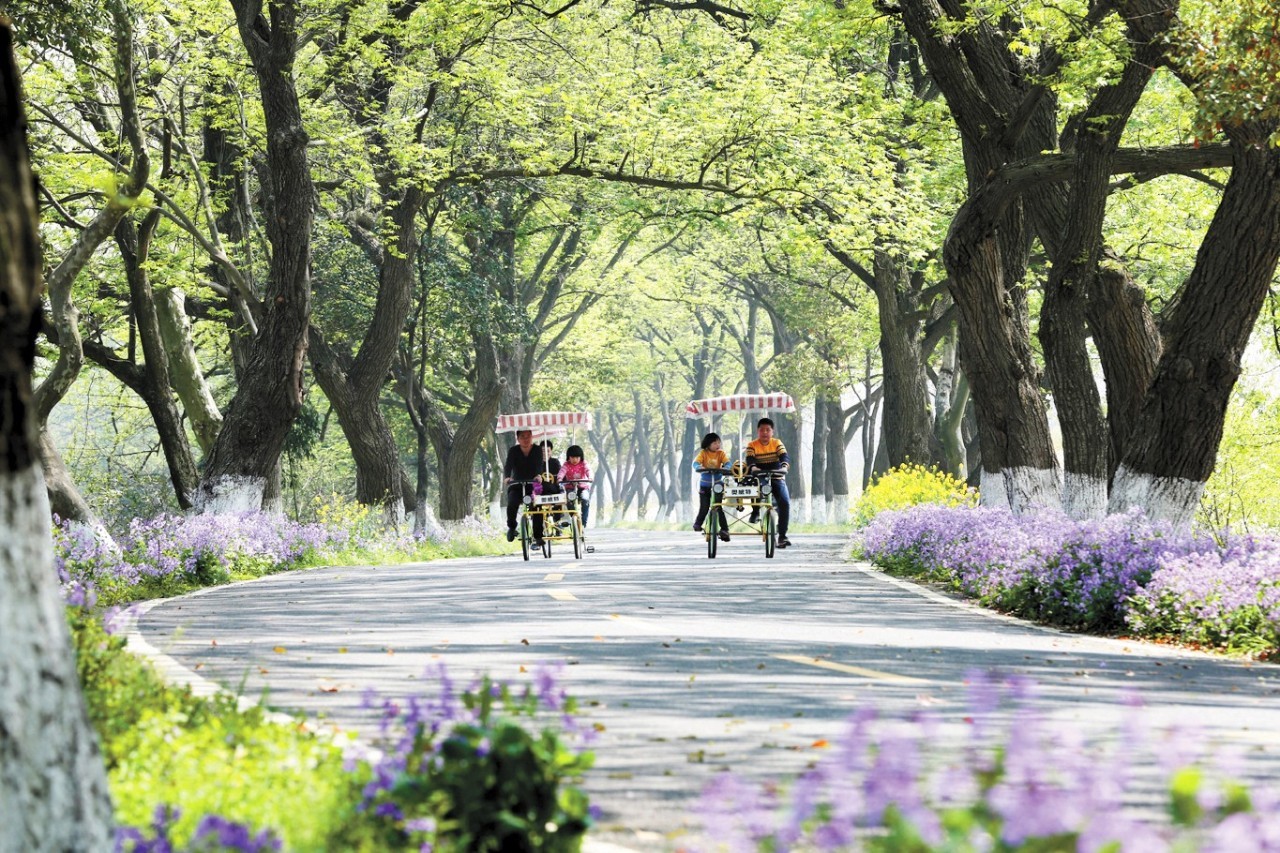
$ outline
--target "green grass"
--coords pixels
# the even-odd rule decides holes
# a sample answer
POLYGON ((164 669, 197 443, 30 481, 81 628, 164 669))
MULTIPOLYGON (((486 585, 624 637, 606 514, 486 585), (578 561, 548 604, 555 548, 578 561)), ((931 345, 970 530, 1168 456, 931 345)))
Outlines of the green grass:
POLYGON ((352 777, 343 770, 341 753, 332 743, 300 727, 271 722, 258 705, 241 710, 235 697, 225 694, 208 699, 193 696, 189 689, 166 685, 150 665, 124 650, 124 639, 107 635, 98 621, 79 610, 69 610, 79 672, 89 717, 100 739, 118 824, 147 830, 158 806, 176 806, 183 813, 171 833, 180 850, 189 840, 197 824, 206 814, 216 814, 258 828, 271 828, 280 834, 287 850, 318 851, 328 849, 328 840, 349 818, 358 797, 352 777))

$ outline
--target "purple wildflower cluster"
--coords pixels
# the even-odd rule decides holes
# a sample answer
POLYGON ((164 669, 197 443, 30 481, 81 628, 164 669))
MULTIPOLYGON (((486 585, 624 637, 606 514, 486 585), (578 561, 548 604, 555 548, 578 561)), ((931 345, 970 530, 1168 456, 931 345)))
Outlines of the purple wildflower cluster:
POLYGON ((1123 842, 1124 851, 1161 851, 1173 849, 1280 851, 1280 820, 1274 793, 1261 790, 1245 793, 1217 768, 1202 766, 1169 782, 1171 823, 1146 823, 1126 813, 1122 804, 1137 787, 1134 766, 1173 754, 1199 764, 1184 743, 1172 751, 1146 733, 1135 705, 1126 712, 1118 744, 1092 747, 1072 728, 1052 725, 1033 705, 1034 685, 1024 680, 1000 683, 984 673, 971 674, 965 742, 947 756, 937 747, 942 720, 925 714, 905 719, 882 718, 870 709, 855 713, 821 759, 783 791, 775 784, 758 786, 725 772, 705 788, 700 803, 704 834, 718 848, 732 851, 845 850, 1101 850, 1123 842))
POLYGON ((260 571, 284 568, 314 554, 335 550, 350 544, 350 534, 343 529, 295 522, 279 515, 263 513, 215 515, 162 515, 149 520, 136 519, 118 543, 104 541, 83 525, 60 523, 54 527, 55 562, 68 604, 91 605, 92 589, 117 590, 149 581, 173 580, 204 584, 226 581, 234 569, 256 569, 260 571))
POLYGON ((1243 537, 1228 541, 1219 548, 1166 560, 1154 572, 1148 584, 1133 597, 1128 620, 1131 627, 1140 633, 1175 637, 1183 641, 1220 645, 1251 651, 1272 651, 1280 648, 1280 540, 1243 537))
POLYGON ((177 847, 171 836, 174 824, 182 814, 177 808, 161 805, 155 811, 150 838, 137 828, 121 828, 117 830, 115 845, 116 853, 172 853, 179 849, 192 853, 263 853, 282 849, 282 842, 269 830, 254 832, 249 826, 215 815, 206 815, 198 824, 189 844, 182 848, 177 847))
MULTIPOLYGON (((424 851, 431 849, 439 825, 456 823, 457 815, 432 814, 442 803, 431 792, 480 781, 468 775, 470 767, 492 761, 492 768, 482 771, 481 778, 499 780, 506 796, 531 796, 533 787, 551 782, 552 791, 562 781, 558 776, 591 766, 591 755, 586 750, 596 731, 575 719, 575 706, 562 685, 563 664, 537 666, 530 684, 519 690, 482 677, 459 691, 444 665, 430 667, 423 675, 424 682, 437 684, 436 695, 393 699, 370 691, 365 694, 364 705, 379 714, 381 752, 360 748, 347 756, 346 770, 367 776, 358 810, 393 823, 407 838, 422 842, 424 851), (540 736, 511 738, 514 717, 558 721, 556 728, 544 727, 540 736), (526 780, 509 769, 531 760, 537 768, 526 780), (502 755, 492 755, 496 739, 503 741, 502 755), (544 750, 551 750, 546 758, 533 758, 544 750), (546 767, 536 766, 547 760, 554 762, 546 767)), ((496 802, 488 807, 499 811, 505 806, 496 802)))
POLYGON ((1240 540, 1224 546, 1209 537, 1181 533, 1152 522, 1136 511, 1094 521, 1076 521, 1055 513, 1020 518, 1003 509, 923 505, 880 514, 861 534, 864 556, 888 570, 946 581, 987 604, 1032 618, 1080 629, 1112 631, 1127 625, 1146 634, 1182 634, 1177 624, 1185 619, 1219 618, 1242 607, 1254 607, 1258 618, 1271 620, 1273 635, 1280 598, 1280 544, 1273 540, 1240 540))

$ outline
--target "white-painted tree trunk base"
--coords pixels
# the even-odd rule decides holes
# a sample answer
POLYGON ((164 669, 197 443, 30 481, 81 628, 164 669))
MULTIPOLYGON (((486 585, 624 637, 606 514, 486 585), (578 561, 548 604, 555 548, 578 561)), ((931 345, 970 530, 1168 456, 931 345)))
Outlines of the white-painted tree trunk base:
POLYGON ((676 521, 682 524, 691 523, 694 517, 696 511, 692 502, 688 499, 684 499, 678 502, 677 507, 676 521))
POLYGON ((979 482, 979 504, 986 507, 1007 509, 1011 507, 1003 473, 985 469, 981 470, 979 482))
MULTIPOLYGON (((394 500, 382 504, 379 508, 382 523, 385 529, 398 532, 403 529, 408 519, 408 515, 402 500, 394 500)), ((430 508, 423 517, 428 528, 430 523, 430 508)))
POLYGON ((1092 476, 1067 472, 1064 477, 1062 500, 1064 510, 1070 518, 1077 520, 1101 519, 1106 516, 1108 499, 1108 485, 1105 479, 1092 476))
POLYGON ((850 510, 849 495, 835 494, 828 509, 828 515, 829 523, 840 525, 845 524, 850 522, 850 510))
POLYGON ((86 531, 88 536, 92 537, 99 547, 116 557, 121 556, 122 552, 118 544, 110 532, 100 520, 95 517, 90 525, 73 519, 65 522, 66 528, 70 533, 74 534, 80 531, 86 531))
POLYGON ((0 474, 0 733, 0 847, 0 853, 111 849, 112 815, 104 766, 93 730, 89 726, 80 689, 63 605, 52 563, 50 509, 43 477, 38 466, 20 472, 0 474))
POLYGON ((791 501, 791 508, 790 523, 793 525, 797 524, 808 523, 809 519, 809 501, 808 497, 800 498, 793 497, 791 501))
POLYGON ((1204 482, 1180 478, 1161 477, 1133 472, 1121 465, 1114 476, 1108 508, 1110 513, 1123 513, 1135 508, 1141 509, 1150 520, 1167 522, 1177 528, 1189 529, 1195 517, 1205 486, 1204 482))
POLYGON ((1062 510, 1061 487, 1056 470, 1025 467, 1004 469, 1006 486, 1010 506, 1015 515, 1026 515, 1045 510, 1062 510))
POLYGON ((819 524, 824 524, 829 523, 827 502, 825 495, 815 495, 810 498, 810 519, 812 523, 819 524))
MULTIPOLYGON (((424 518, 424 532, 427 537, 439 541, 447 539, 447 532, 436 516, 433 509, 428 503, 418 509, 424 518)), ((402 514, 404 510, 402 502, 396 502, 402 514)), ((502 526, 505 530, 505 517, 502 522, 502 526)))
POLYGON ((265 478, 241 476, 227 476, 207 484, 197 491, 197 500, 196 511, 202 514, 212 515, 253 512, 257 512, 263 510, 263 499, 265 488, 265 478))

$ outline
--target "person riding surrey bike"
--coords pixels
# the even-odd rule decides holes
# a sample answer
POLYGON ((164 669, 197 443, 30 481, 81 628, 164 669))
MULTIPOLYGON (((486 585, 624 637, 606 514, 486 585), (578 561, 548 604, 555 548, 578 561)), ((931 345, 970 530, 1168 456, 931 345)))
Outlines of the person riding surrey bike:
MULTIPOLYGON (((714 432, 709 432, 702 439, 700 452, 695 456, 693 467, 695 471, 700 473, 699 492, 699 507, 693 526, 695 532, 703 532, 703 523, 709 512, 713 482, 723 478, 711 472, 725 470, 729 459, 723 449, 720 436, 714 432)), ((717 505, 718 538, 722 541, 730 542, 729 524, 722 508, 717 505)))
MULTIPOLYGON (((774 423, 769 417, 761 417, 757 423, 757 438, 747 444, 745 454, 748 474, 775 475, 773 482, 773 492, 778 514, 778 530, 777 548, 785 548, 791 544, 787 536, 790 508, 790 497, 785 478, 790 462, 789 454, 781 441, 774 436, 774 423)), ((751 523, 758 523, 759 509, 754 509, 750 518, 751 523)))
POLYGON ((568 447, 565 454, 565 463, 560 467, 559 479, 562 484, 569 484, 572 493, 576 493, 576 502, 580 512, 582 527, 587 528, 592 473, 585 460, 583 448, 575 444, 568 447))
MULTIPOLYGON (((531 429, 516 430, 517 444, 510 447, 503 469, 504 483, 507 487, 507 541, 514 541, 517 535, 517 515, 525 494, 532 494, 532 481, 544 473, 545 467, 542 446, 534 446, 531 429), (513 484, 513 481, 523 481, 525 485, 513 484)), ((535 547, 541 547, 543 528, 541 515, 533 515, 533 534, 535 547)))

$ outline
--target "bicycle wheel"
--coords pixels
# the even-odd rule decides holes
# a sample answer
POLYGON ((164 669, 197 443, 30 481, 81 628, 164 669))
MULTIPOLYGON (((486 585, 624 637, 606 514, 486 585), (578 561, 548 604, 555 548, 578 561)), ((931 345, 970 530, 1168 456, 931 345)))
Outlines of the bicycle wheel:
POLYGON ((773 558, 775 554, 776 544, 776 526, 774 509, 771 504, 764 509, 764 526, 765 554, 766 558, 773 558))
POLYGON ((584 551, 584 538, 580 515, 576 512, 570 516, 574 555, 575 559, 581 559, 584 551))
POLYGON ((705 524, 708 554, 708 559, 713 559, 717 556, 718 537, 719 533, 718 526, 718 504, 713 497, 705 524))
POLYGON ((530 522, 527 515, 522 514, 520 525, 520 536, 522 548, 523 558, 526 562, 530 560, 530 553, 531 539, 530 522))
POLYGON ((552 532, 547 529, 551 522, 549 518, 544 519, 544 526, 542 544, 542 548, 543 556, 548 559, 551 557, 551 538, 548 534, 552 532))

